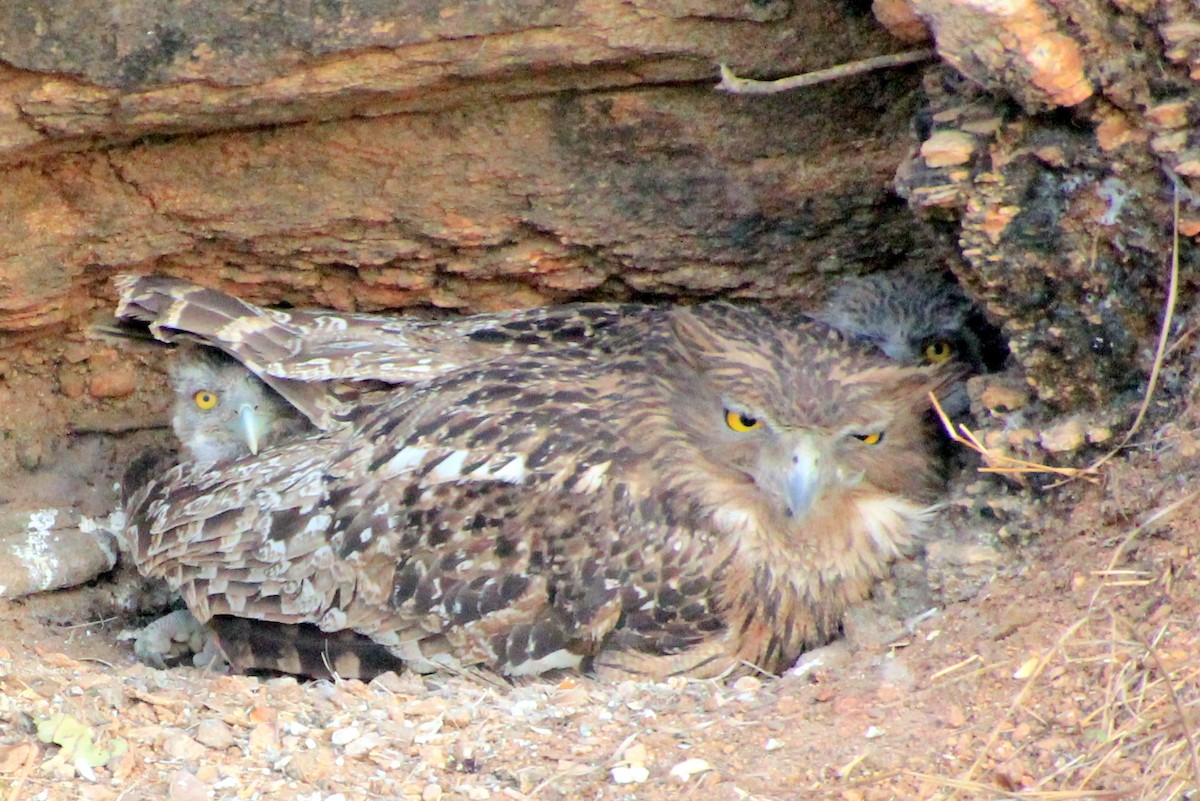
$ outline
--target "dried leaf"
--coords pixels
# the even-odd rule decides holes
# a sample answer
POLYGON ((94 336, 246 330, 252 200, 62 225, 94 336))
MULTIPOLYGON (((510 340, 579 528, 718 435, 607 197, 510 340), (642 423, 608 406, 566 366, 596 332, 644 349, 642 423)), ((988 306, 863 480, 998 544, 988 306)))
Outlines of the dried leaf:
POLYGON ((16 743, 10 745, 0 746, 0 775, 9 775, 17 773, 29 760, 31 756, 38 748, 31 743, 16 743))
POLYGON ((58 713, 37 723, 37 737, 43 742, 60 746, 64 757, 71 760, 83 776, 94 779, 91 773, 91 768, 105 765, 115 756, 119 756, 127 750, 127 743, 119 739, 114 740, 110 748, 103 748, 94 741, 92 730, 76 719, 63 713, 58 713))

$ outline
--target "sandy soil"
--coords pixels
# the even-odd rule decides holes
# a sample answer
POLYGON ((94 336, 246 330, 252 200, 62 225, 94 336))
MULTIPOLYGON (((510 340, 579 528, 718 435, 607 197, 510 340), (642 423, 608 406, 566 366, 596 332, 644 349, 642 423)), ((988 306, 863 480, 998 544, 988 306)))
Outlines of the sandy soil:
MULTIPOLYGON (((1190 410, 1108 465, 1096 482, 1078 481, 1053 490, 1006 489, 1002 479, 962 478, 977 501, 947 515, 973 541, 919 570, 937 592, 937 609, 904 628, 871 605, 851 616, 847 638, 809 656, 806 667, 782 678, 743 678, 735 682, 607 683, 568 675, 499 689, 456 677, 385 676, 369 684, 223 676, 190 667, 159 671, 137 663, 120 633, 138 622, 128 610, 134 578, 119 571, 78 588, 0 602, 0 799, 163 799, 359 799, 688 798, 723 799, 1062 798, 1191 798, 1200 784, 1196 760, 1200 594, 1194 533, 1200 520, 1196 497, 1199 415, 1190 410), (998 518, 995 509, 1015 506, 1026 516, 1018 527, 998 518)), ((111 481, 120 459, 115 436, 105 446, 85 443, 6 485, 3 510, 46 502, 47 471, 60 477, 92 451, 106 454, 107 467, 54 490, 79 496, 90 515, 115 502, 111 481)), ((893 581, 879 595, 896 595, 893 581)))

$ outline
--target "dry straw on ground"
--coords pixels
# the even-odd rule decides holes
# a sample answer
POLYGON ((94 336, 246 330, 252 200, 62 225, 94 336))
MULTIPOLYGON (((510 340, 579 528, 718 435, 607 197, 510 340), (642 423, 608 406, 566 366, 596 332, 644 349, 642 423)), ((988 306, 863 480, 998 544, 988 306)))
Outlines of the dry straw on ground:
MULTIPOLYGON (((1200 496, 1195 490, 1150 514, 1115 545, 1106 565, 1092 574, 1099 583, 1084 614, 1064 629, 1055 644, 1020 666, 1014 676, 1025 680, 968 770, 955 778, 913 774, 941 790, 943 798, 1015 798, 1040 800, 1121 798, 1142 801, 1172 801, 1200 797, 1200 734, 1196 728, 1200 713, 1200 637, 1195 620, 1174 614, 1169 600, 1174 574, 1169 564, 1159 573, 1121 567, 1134 541, 1200 496), (1000 739, 1029 720, 1044 726, 1066 698, 1078 700, 1076 727, 1086 747, 1025 787, 1004 787, 978 778, 1000 739), (1133 587, 1151 591, 1137 602, 1122 595, 1133 587)), ((953 423, 933 397, 934 407, 951 438, 982 456, 982 471, 1020 477, 1040 472, 1063 477, 1051 489, 1079 478, 1098 479, 1101 468, 1130 444, 1144 420, 1155 391, 1165 356, 1175 348, 1168 340, 1178 295, 1179 265, 1179 190, 1174 199, 1174 236, 1166 300, 1155 357, 1144 396, 1134 421, 1118 445, 1084 468, 1062 468, 1019 459, 987 448, 967 426, 953 423)), ((967 660, 934 676, 935 680, 973 661, 967 660)))

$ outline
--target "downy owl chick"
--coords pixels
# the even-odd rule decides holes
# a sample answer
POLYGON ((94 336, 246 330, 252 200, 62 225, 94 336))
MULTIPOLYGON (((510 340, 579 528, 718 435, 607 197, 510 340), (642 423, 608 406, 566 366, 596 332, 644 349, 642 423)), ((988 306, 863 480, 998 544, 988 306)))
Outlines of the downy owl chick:
MULTIPOLYGON (((836 287, 825 305, 815 316, 854 340, 870 344, 898 363, 914 365, 955 362, 963 366, 967 375, 982 373, 999 366, 989 363, 994 360, 978 330, 983 318, 959 287, 943 276, 929 273, 892 271, 848 278, 836 287)), ((950 416, 962 415, 970 409, 964 380, 950 386, 939 402, 950 416)))
POLYGON ((180 349, 170 371, 171 381, 175 396, 172 426, 186 456, 195 462, 220 462, 255 454, 276 443, 311 432, 313 428, 307 419, 237 361, 217 350, 196 345, 183 345, 180 349))

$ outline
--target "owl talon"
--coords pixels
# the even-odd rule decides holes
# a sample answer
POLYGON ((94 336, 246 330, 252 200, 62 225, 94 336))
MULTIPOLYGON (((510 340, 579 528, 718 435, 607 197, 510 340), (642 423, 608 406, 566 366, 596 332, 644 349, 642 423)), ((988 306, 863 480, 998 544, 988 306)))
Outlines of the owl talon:
POLYGON ((178 665, 194 654, 197 660, 203 654, 207 660, 211 660, 213 654, 219 655, 219 650, 215 650, 215 642, 208 632, 187 609, 182 609, 164 615, 141 629, 135 636, 133 648, 135 655, 141 662, 160 669, 178 665))

